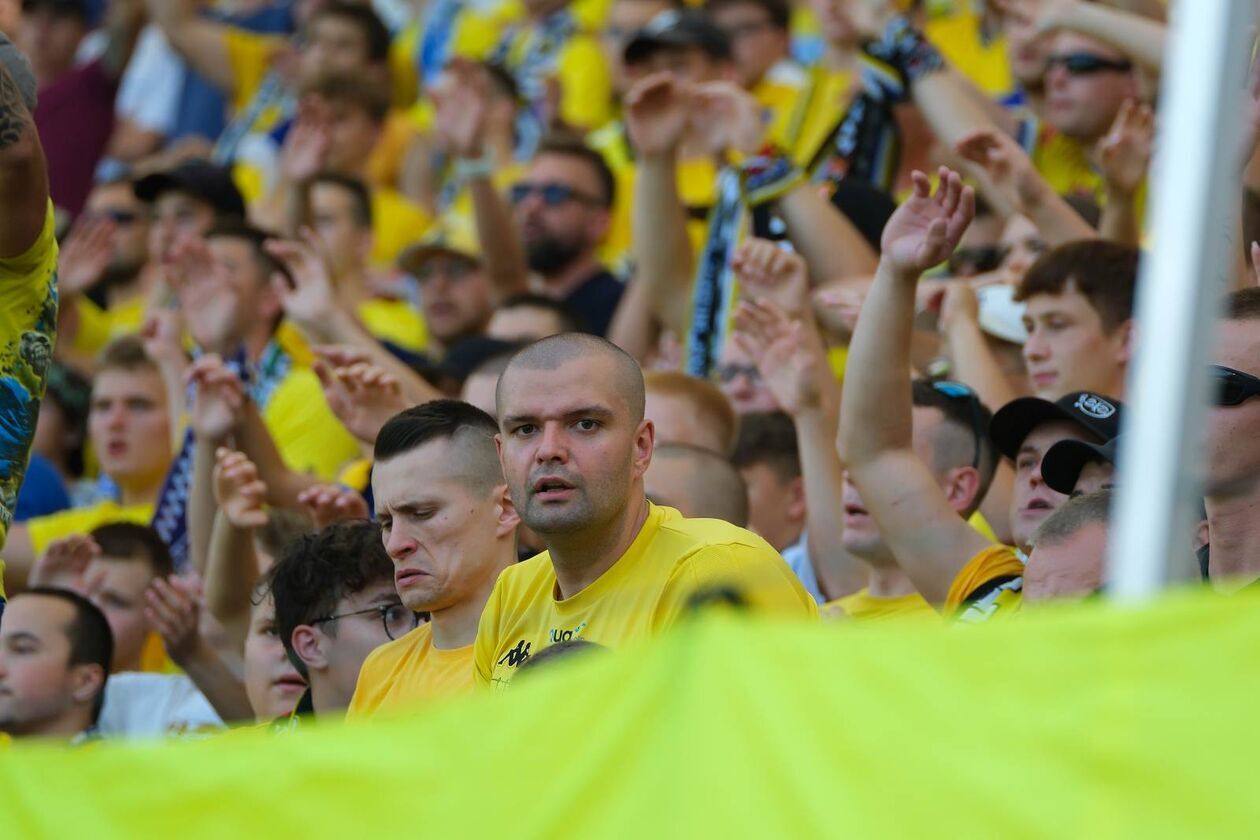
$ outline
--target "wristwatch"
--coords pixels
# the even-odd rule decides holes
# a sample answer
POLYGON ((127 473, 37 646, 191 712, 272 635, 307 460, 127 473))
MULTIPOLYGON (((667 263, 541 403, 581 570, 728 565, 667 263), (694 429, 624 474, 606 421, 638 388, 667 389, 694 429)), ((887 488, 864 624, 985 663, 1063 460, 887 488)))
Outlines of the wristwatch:
POLYGON ((462 184, 474 179, 493 176, 494 170, 494 159, 487 149, 480 158, 469 158, 457 157, 454 162, 453 175, 456 181, 462 184))

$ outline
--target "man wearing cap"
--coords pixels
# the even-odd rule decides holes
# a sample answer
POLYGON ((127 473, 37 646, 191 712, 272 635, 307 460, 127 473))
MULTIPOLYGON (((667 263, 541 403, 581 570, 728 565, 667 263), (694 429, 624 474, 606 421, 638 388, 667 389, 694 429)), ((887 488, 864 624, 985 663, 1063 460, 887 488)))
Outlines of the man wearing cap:
POLYGON ((439 361, 448 349, 463 339, 483 334, 494 312, 496 296, 486 269, 477 235, 467 220, 451 215, 416 245, 404 252, 399 262, 400 267, 416 281, 419 290, 420 306, 429 333, 428 356, 439 361))
POLYGON ((179 244, 204 237, 219 221, 243 220, 246 212, 245 202, 228 169, 201 160, 190 160, 164 172, 155 173, 139 179, 135 185, 136 196, 151 207, 152 222, 149 246, 151 258, 161 264, 169 264, 179 244))
POLYGON ((1116 437, 1102 444, 1074 439, 1063 440, 1051 447, 1044 455, 1041 472, 1047 486, 1059 493, 1070 496, 1084 495, 1113 487, 1117 454, 1120 438, 1116 437))
POLYGON ((143 20, 143 0, 112 0, 104 27, 108 39, 101 57, 80 66, 75 65, 79 45, 96 23, 88 0, 22 0, 23 14, 15 35, 16 44, 30 57, 40 94, 33 116, 44 143, 49 165, 50 189, 55 205, 75 216, 81 211, 92 185, 95 169, 112 136, 114 124, 114 99, 120 79, 130 58, 143 20))

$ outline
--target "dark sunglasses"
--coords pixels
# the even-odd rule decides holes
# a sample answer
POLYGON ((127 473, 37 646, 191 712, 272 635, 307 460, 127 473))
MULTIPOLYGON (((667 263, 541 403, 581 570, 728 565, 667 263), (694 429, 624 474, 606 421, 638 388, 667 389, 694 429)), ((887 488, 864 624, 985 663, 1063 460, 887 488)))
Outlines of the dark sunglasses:
POLYGON ((1216 384, 1214 396, 1215 405, 1231 407, 1240 405, 1247 400, 1260 395, 1260 378, 1223 366, 1213 365, 1208 368, 1216 384))
POLYGON ((108 209, 90 214, 89 218, 94 219, 107 219, 113 223, 120 226, 127 226, 135 223, 141 218, 139 213, 132 211, 112 209, 108 209))
POLYGON ((570 201, 576 201, 586 204, 597 204, 598 200, 593 197, 585 195, 567 185, 553 182, 538 184, 527 182, 519 182, 510 188, 510 199, 513 205, 519 205, 535 194, 539 195, 544 205, 548 207, 559 207, 570 201))
POLYGON ((1046 60, 1046 71, 1050 70, 1057 65, 1062 66, 1067 73, 1074 76, 1090 75, 1105 72, 1127 72, 1133 69, 1132 61, 1124 60, 1112 60, 1088 53, 1081 52, 1049 56, 1046 60))
POLYGON ((983 420, 981 412, 981 406, 978 396, 968 387, 960 383, 948 381, 932 382, 933 389, 950 399, 967 401, 974 444, 972 468, 978 470, 982 444, 981 440, 983 420))

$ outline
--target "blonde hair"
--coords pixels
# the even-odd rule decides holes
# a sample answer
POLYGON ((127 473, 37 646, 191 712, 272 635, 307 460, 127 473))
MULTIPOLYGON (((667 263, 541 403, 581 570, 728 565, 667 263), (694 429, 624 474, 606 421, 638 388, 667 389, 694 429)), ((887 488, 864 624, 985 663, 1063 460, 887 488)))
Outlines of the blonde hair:
POLYGON ((722 455, 728 455, 734 447, 738 430, 738 418, 734 409, 725 395, 714 383, 676 371, 647 371, 644 375, 646 392, 688 401, 693 407, 697 417, 705 427, 713 429, 717 438, 722 442, 722 455))

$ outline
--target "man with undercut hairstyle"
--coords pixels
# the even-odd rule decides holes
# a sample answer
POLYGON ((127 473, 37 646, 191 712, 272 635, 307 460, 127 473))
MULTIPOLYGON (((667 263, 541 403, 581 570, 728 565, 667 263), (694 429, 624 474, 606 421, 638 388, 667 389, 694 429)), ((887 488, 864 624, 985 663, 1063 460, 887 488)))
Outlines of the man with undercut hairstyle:
POLYGON ((677 510, 652 504, 645 498, 644 475, 651 464, 655 441, 654 424, 645 418, 644 376, 635 360, 613 344, 593 336, 564 334, 537 341, 518 352, 500 378, 497 391, 499 431, 496 441, 507 482, 523 522, 543 540, 548 550, 501 573, 483 613, 475 647, 476 680, 480 686, 509 684, 519 666, 548 645, 579 638, 617 648, 668 630, 687 612, 688 601, 700 590, 727 589, 738 591, 752 610, 805 619, 816 617, 816 605, 775 550, 759 536, 722 521, 684 518, 677 510))
POLYGON ((347 717, 364 717, 470 691, 473 686, 473 646, 483 608, 499 573, 516 561, 515 538, 519 520, 506 487, 493 440, 498 428, 492 416, 468 403, 441 399, 405 410, 384 424, 375 442, 372 488, 386 551, 393 563, 396 591, 408 608, 430 613, 430 622, 373 652, 364 663, 347 717))
POLYGON ((709 450, 691 445, 662 443, 656 447, 651 465, 645 474, 645 489, 648 500, 654 504, 675 508, 686 517, 718 519, 740 527, 747 527, 750 513, 747 487, 740 473, 729 460, 709 450))

